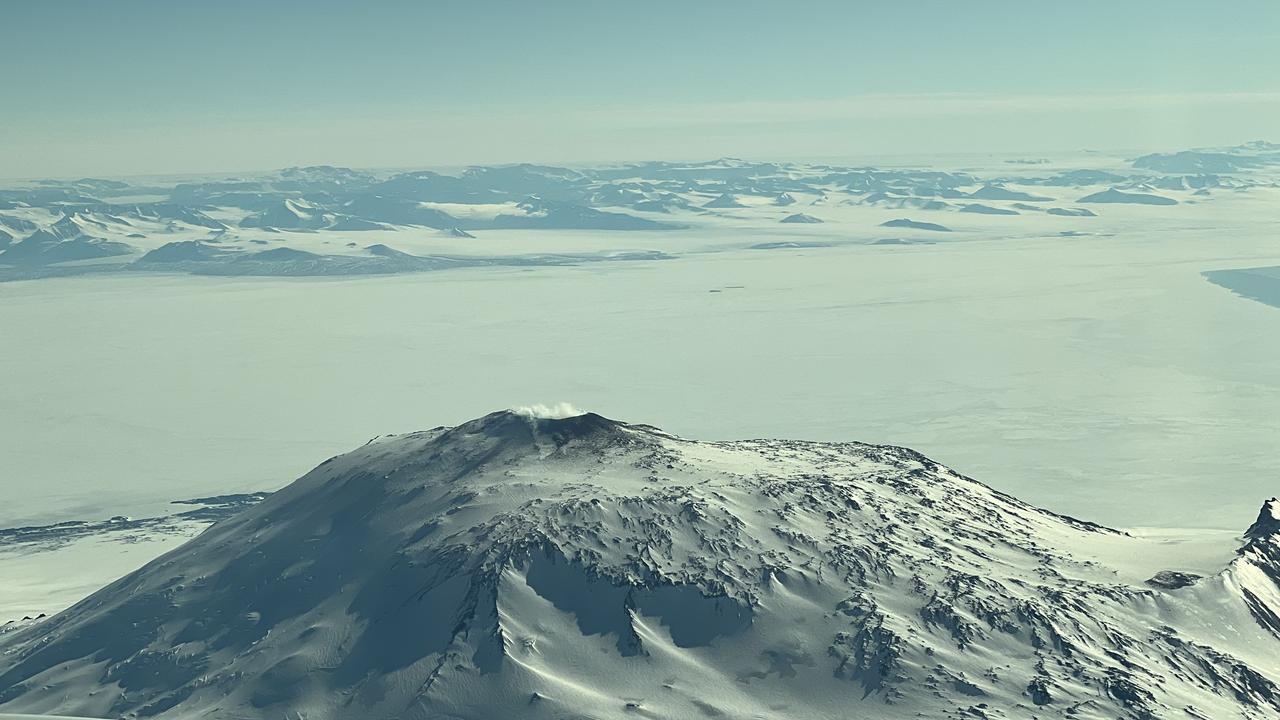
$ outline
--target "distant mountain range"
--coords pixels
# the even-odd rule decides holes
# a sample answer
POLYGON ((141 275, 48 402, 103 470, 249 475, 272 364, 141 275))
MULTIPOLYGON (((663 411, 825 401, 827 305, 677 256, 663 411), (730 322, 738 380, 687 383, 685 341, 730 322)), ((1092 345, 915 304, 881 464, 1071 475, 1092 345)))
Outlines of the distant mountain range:
POLYGON ((936 232, 952 225, 935 219, 938 214, 1088 218, 1101 211, 1053 206, 1056 197, 1075 196, 1080 204, 1174 205, 1208 200, 1212 194, 1275 186, 1280 146, 1255 141, 1238 147, 1142 156, 1125 167, 1053 169, 1045 162, 1029 163, 982 178, 975 173, 913 168, 875 168, 723 159, 700 163, 645 162, 606 167, 570 168, 529 164, 473 167, 452 175, 426 170, 387 174, 326 165, 288 168, 274 173, 171 184, 107 179, 46 180, 0 189, 0 280, 123 270, 207 271, 240 255, 235 267, 292 273, 304 266, 323 273, 408 272, 456 265, 369 257, 365 247, 380 244, 410 257, 460 254, 442 240, 478 238, 467 254, 488 255, 484 233, 534 230, 645 233, 691 231, 721 223, 818 224, 849 228, 847 207, 931 214, 932 218, 885 220, 871 213, 858 227, 864 233, 878 225, 936 232), (328 259, 302 261, 303 255, 260 254, 273 245, 328 259), (422 229, 438 231, 436 247, 422 241, 422 229), (836 213, 795 212, 801 206, 834 208, 836 213), (415 237, 411 247, 400 240, 415 237))

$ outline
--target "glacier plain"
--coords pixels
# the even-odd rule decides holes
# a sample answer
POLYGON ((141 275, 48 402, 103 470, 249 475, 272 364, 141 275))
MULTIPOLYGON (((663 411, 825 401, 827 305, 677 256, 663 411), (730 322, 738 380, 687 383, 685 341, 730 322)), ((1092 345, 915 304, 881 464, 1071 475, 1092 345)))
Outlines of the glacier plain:
MULTIPOLYGON (((0 430, 5 495, 0 527, 119 515, 161 516, 175 498, 277 489, 324 458, 378 435, 457 421, 498 407, 561 400, 614 417, 658 420, 669 431, 695 438, 787 437, 902 444, 1038 506, 1120 527, 1238 528, 1275 489, 1274 450, 1280 431, 1279 309, 1232 294, 1203 275, 1280 265, 1276 214, 1280 193, 1271 177, 1203 192, 1144 185, 1143 178, 1053 187, 1033 177, 1130 166, 1121 159, 1090 156, 1037 165, 978 164, 962 171, 1002 177, 997 193, 981 180, 959 188, 973 198, 930 207, 922 197, 844 190, 738 193, 726 208, 715 191, 688 190, 666 212, 620 209, 673 227, 614 229, 483 227, 519 203, 436 203, 428 209, 473 222, 459 233, 412 225, 350 231, 329 227, 270 231, 227 209, 207 211, 250 248, 257 241, 310 253, 360 253, 373 243, 424 256, 470 259, 453 270, 372 276, 238 277, 123 271, 0 282, 0 376, 6 379, 0 430), (1179 199, 1178 205, 1088 204, 1095 216, 1041 212, 1026 207, 1084 208, 1075 201, 1113 185, 1179 199), (532 254, 556 258, 521 264, 469 263, 476 258, 516 258, 532 254), (890 225, 901 217, 945 226, 949 232, 890 225), (822 223, 779 223, 800 211, 822 223), (979 203, 1018 215, 962 209, 979 203)), ((0 611, 56 610, 127 568, 104 565, 75 581, 56 573, 41 591, 16 586, 0 599, 0 611)), ((52 569, 55 553, 0 546, 0 566, 52 569)), ((135 538, 133 566, 175 543, 174 536, 135 538)), ((210 228, 169 223, 163 242, 206 238, 210 228)), ((42 226, 57 219, 39 207, 0 210, 42 226)), ((147 252, 161 244, 106 228, 102 233, 147 252)))

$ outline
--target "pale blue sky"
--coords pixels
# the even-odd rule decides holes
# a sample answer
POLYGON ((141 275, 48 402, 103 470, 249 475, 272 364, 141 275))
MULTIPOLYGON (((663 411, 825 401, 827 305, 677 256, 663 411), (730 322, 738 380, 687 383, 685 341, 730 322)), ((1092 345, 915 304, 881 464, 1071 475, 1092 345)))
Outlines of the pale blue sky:
POLYGON ((254 170, 314 162, 391 167, 525 161, 580 162, 650 158, 842 158, 914 152, 1028 152, 1084 148, 1162 148, 1280 138, 1280 6, 1276 0, 1009 2, 650 2, 247 2, 0 0, 0 98, 0 177, 254 170))

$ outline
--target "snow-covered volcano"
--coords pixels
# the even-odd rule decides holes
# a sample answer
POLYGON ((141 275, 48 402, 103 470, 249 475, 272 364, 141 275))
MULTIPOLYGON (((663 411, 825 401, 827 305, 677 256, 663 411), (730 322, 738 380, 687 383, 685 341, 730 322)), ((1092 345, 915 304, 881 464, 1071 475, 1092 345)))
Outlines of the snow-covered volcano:
POLYGON ((1036 509, 900 447, 776 440, 697 442, 590 414, 562 417, 504 410, 456 427, 382 438, 319 466, 295 483, 47 621, 0 635, 0 711, 115 717, 323 718, 1049 718, 1280 717, 1280 514, 1271 503, 1217 572, 1199 578, 1149 540, 1036 509))

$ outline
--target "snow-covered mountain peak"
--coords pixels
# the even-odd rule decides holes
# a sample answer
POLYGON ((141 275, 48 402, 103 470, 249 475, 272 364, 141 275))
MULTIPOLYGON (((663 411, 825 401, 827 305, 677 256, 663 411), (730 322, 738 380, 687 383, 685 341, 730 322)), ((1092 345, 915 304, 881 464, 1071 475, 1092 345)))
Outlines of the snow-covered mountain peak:
POLYGON ((570 443, 577 442, 612 440, 617 442, 634 441, 646 431, 640 426, 631 426, 594 413, 577 411, 567 407, 532 406, 498 411, 447 430, 440 439, 465 443, 500 443, 509 447, 522 445, 544 451, 561 448, 570 443))
POLYGON ((383 437, 322 464, 296 482, 44 623, 0 635, 0 711, 112 716, 137 715, 340 718, 651 717, 870 718, 1128 717, 1280 716, 1279 640, 1268 618, 1280 617, 1274 558, 1261 547, 1242 554, 1214 576, 1154 589, 1109 565, 1105 558, 1141 558, 1157 547, 1140 538, 1034 508, 901 447, 785 440, 698 442, 568 407, 502 410, 454 427, 383 437))
POLYGON ((1254 540, 1274 537, 1280 537, 1280 498, 1272 498, 1263 504, 1257 519, 1246 531, 1245 536, 1250 539, 1254 540))

